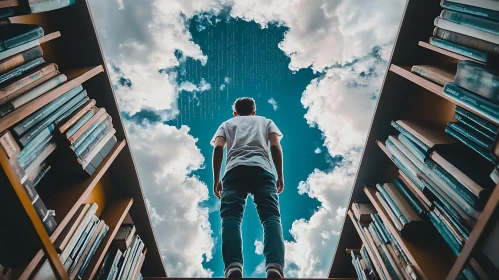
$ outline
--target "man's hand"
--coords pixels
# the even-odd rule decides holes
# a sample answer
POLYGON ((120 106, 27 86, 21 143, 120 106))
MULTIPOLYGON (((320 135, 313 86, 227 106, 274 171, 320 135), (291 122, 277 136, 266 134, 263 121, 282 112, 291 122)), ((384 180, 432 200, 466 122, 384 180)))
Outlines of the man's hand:
POLYGON ((276 184, 277 189, 277 193, 279 194, 283 192, 284 188, 284 178, 282 177, 278 177, 276 184))
POLYGON ((222 191, 222 185, 221 181, 217 181, 219 182, 215 182, 213 186, 213 192, 218 199, 221 199, 222 191))

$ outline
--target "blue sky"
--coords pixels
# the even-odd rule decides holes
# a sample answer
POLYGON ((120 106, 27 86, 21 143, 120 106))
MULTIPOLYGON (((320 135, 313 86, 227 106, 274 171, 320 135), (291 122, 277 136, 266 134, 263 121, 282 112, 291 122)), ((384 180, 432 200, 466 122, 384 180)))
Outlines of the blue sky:
MULTIPOLYGON (((209 141, 220 123, 231 117, 231 105, 236 97, 247 96, 256 98, 258 114, 273 119, 285 135, 282 141, 285 158, 286 191, 280 196, 283 227, 286 243, 286 274, 290 277, 326 277, 332 259, 358 162, 403 8, 401 0, 384 0, 377 4, 362 0, 340 1, 283 1, 239 0, 171 1, 91 0, 91 6, 139 172, 157 238, 169 275, 183 277, 222 277, 223 269, 220 248, 220 233, 219 204, 212 194, 211 151, 209 141)), ((259 277, 264 275, 261 251, 261 227, 250 197, 243 225, 245 268, 245 276, 259 277)))

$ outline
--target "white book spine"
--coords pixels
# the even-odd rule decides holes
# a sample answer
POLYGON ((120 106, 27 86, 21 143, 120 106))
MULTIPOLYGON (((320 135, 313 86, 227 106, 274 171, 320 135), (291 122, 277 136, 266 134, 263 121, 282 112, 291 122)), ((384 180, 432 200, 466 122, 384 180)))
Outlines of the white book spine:
POLYGON ((469 36, 487 41, 495 44, 499 44, 499 35, 484 31, 476 29, 472 27, 467 26, 452 22, 439 17, 436 17, 434 23, 434 25, 440 28, 444 29, 469 36))
POLYGON ((6 132, 1 136, 0 137, 0 144, 4 150, 7 155, 9 159, 15 158, 20 152, 20 148, 10 133, 11 132, 6 132))
POLYGON ((72 250, 82 233, 85 229, 87 225, 95 214, 97 210, 98 206, 95 202, 90 208, 86 214, 84 218, 71 238, 67 245, 63 250, 60 256, 60 259, 63 264, 67 259, 72 250))
POLYGON ((101 150, 108 141, 113 137, 115 133, 115 129, 112 129, 109 133, 104 136, 100 141, 92 150, 87 156, 84 160, 81 160, 81 164, 84 170, 93 159, 101 150))
POLYGON ((33 100, 42 95, 66 81, 67 81, 67 77, 63 74, 61 74, 44 83, 36 87, 25 93, 19 97, 11 101, 15 108, 18 108, 23 105, 33 100))
POLYGON ((44 0, 46 1, 42 1, 34 3, 30 3, 30 8, 32 13, 38 13, 55 10, 58 9, 63 8, 70 5, 70 0, 44 0))

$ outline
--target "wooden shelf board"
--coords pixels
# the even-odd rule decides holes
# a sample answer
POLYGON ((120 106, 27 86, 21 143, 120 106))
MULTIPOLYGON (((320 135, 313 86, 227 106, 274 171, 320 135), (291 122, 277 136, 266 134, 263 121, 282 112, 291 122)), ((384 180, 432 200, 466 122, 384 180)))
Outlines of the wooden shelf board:
MULTIPOLYGON (((365 238, 364 234, 362 230, 357 223, 357 222, 351 210, 347 210, 349 211, 347 213, 350 218, 362 242, 366 248, 371 259, 382 260, 381 256, 377 250, 371 250, 370 242, 368 242, 365 238)), ((379 267, 376 262, 372 262, 378 275, 383 275, 382 271, 387 271, 387 269, 382 262, 381 265, 384 267, 379 267)))
POLYGON ((109 226, 109 230, 92 259, 84 274, 83 279, 93 279, 99 268, 104 257, 112 242, 128 212, 133 203, 133 198, 124 198, 112 203, 106 208, 100 217, 109 226))
POLYGON ((395 73, 416 84, 441 97, 449 101, 454 104, 463 108, 485 119, 496 125, 499 125, 499 122, 489 118, 478 111, 461 102, 460 100, 457 100, 449 96, 444 93, 443 87, 435 84, 411 72, 408 69, 392 64, 389 69, 390 71, 395 73))
POLYGON ((18 6, 20 5, 18 0, 0 0, 0 8, 19 7, 18 6))
POLYGON ((401 236, 400 235, 391 221, 386 212, 375 195, 376 191, 365 186, 364 191, 367 196, 375 208, 387 229, 391 232, 408 257, 418 274, 420 276, 424 279, 445 279, 455 260, 455 258, 446 243, 437 236, 435 236, 439 242, 425 242, 428 240, 419 240, 420 242, 409 241, 401 236))
POLYGON ((427 42, 421 41, 419 41, 418 45, 422 47, 433 51, 454 59, 459 60, 467 60, 476 62, 481 64, 485 64, 482 62, 456 53, 437 47, 432 45, 427 42))
POLYGON ((57 32, 53 32, 46 35, 38 39, 40 43, 41 44, 45 43, 54 39, 61 37, 61 34, 58 30, 57 32))
POLYGON ((56 88, 48 92, 31 102, 19 108, 10 114, 0 120, 0 133, 22 120, 27 116, 33 113, 58 97, 62 95, 71 89, 83 83, 98 74, 104 71, 103 65, 100 65, 95 67, 75 70, 65 73, 68 77, 68 81, 56 88))
POLYGON ((12 168, 5 152, 0 148, 0 165, 4 170, 13 188, 26 212, 30 219, 32 224, 40 239, 40 241, 45 249, 48 256, 51 261, 51 265, 54 270, 58 272, 63 279, 69 279, 65 269, 60 261, 56 251, 45 228, 34 207, 31 203, 30 199, 24 188, 20 182, 15 172, 12 168))

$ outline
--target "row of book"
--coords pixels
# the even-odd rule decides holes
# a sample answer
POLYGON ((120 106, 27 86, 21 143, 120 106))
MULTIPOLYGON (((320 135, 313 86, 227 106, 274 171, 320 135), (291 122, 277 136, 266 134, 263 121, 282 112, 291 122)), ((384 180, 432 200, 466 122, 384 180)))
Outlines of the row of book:
POLYGON ((123 279, 128 279, 135 280, 142 279, 142 275, 140 272, 147 250, 144 243, 135 232, 136 230, 134 224, 123 224, 119 230, 113 241, 113 245, 108 250, 103 260, 97 275, 93 278, 100 280, 123 279))
POLYGON ((435 28, 433 34, 429 41, 431 45, 486 63, 492 60, 496 60, 499 53, 499 3, 494 0, 442 0, 441 5, 444 9, 434 22, 435 28))
MULTIPOLYGON (((377 191, 376 195, 387 212, 390 219, 401 235, 407 238, 417 234, 426 227, 425 221, 429 221, 437 230, 454 253, 458 255, 466 242, 474 226, 496 183, 491 179, 490 172, 495 167, 486 158, 467 146, 460 143, 436 126, 429 123, 417 122, 404 120, 392 121, 392 125, 400 134, 388 136, 385 144, 393 162, 400 169, 401 179, 396 180, 391 184, 377 185, 377 191)), ((474 261, 462 273, 468 279, 486 279, 486 274, 479 264, 474 261)), ((456 114, 463 118, 468 113, 457 106, 456 114)))
MULTIPOLYGON (((28 7, 24 8, 25 7, 14 7, 0 8, 0 23, 2 18, 6 18, 14 16, 34 13, 38 13, 50 11, 66 7, 74 4, 76 0, 28 0, 28 7)), ((1 0, 3 1, 12 2, 12 0, 1 0)))
MULTIPOLYGON (((99 246, 106 235, 109 229, 104 220, 100 220, 96 215, 98 204, 82 204, 73 217, 54 243, 54 245, 59 254, 59 258, 67 271, 71 279, 82 279, 83 275, 99 246)), ((54 276, 48 260, 47 259, 33 279, 53 279, 54 276)))
POLYGON ((351 250, 352 261, 357 272, 359 279, 381 279, 412 280, 421 279, 415 270, 413 265, 400 245, 393 234, 385 225, 373 206, 369 203, 363 202, 354 202, 351 207, 351 211, 354 223, 356 223, 365 242, 360 250, 351 250))

